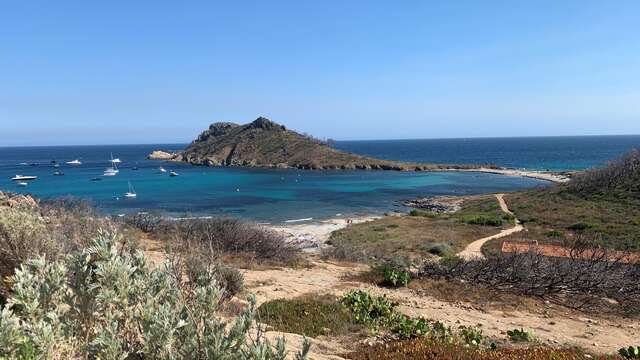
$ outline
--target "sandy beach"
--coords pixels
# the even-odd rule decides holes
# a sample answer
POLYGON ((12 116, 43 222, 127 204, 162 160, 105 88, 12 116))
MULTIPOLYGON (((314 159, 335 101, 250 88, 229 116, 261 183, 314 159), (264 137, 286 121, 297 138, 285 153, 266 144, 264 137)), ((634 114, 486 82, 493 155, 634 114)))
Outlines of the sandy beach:
POLYGON ((271 229, 283 233, 291 242, 304 251, 311 252, 320 250, 329 238, 332 232, 344 228, 348 226, 347 221, 349 220, 354 224, 370 221, 381 218, 383 216, 368 215, 370 216, 362 216, 335 218, 317 221, 312 220, 308 222, 297 224, 264 225, 271 229))
POLYGON ((555 183, 564 183, 569 182, 570 178, 564 175, 557 173, 553 172, 541 171, 527 170, 509 169, 497 169, 487 168, 479 167, 481 168, 469 169, 449 169, 444 171, 469 172, 476 172, 497 174, 501 175, 510 176, 524 177, 536 179, 543 180, 555 183))

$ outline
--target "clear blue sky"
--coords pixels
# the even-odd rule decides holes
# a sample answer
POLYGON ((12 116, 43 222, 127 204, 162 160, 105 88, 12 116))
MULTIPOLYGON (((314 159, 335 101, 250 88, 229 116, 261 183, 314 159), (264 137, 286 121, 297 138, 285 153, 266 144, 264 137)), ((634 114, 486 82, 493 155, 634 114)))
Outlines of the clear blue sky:
POLYGON ((557 1, 275 1, 180 1, 142 0, 128 1, 0 0, 0 145, 147 143, 189 141, 213 121, 248 122, 262 115, 301 131, 338 139, 371 139, 640 133, 640 1, 557 1))

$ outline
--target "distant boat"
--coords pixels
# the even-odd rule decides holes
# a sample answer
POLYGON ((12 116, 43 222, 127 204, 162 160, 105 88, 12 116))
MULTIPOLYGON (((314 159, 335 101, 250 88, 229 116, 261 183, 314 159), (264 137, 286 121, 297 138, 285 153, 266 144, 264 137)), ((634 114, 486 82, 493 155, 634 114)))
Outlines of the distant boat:
POLYGON ((25 162, 22 162, 18 165, 24 166, 28 166, 29 164, 25 162))
POLYGON ((137 196, 137 195, 134 188, 133 187, 130 181, 128 182, 129 190, 129 191, 125 193, 124 197, 127 198, 136 198, 137 196))
POLYGON ((71 161, 66 162, 66 164, 71 165, 80 165, 83 163, 80 160, 76 159, 71 161))
POLYGON ((56 163, 52 166, 55 168, 59 168, 60 166, 61 165, 56 163))
POLYGON ((36 180, 37 178, 37 176, 31 176, 17 175, 10 180, 15 181, 23 181, 36 180))
POLYGON ((165 170, 161 165, 158 170, 159 170, 160 173, 164 173, 166 172, 166 168, 165 170))
POLYGON ((174 177, 179 175, 177 172, 173 171, 171 171, 170 174, 171 177, 174 177))
POLYGON ((55 176, 60 176, 64 175, 64 172, 60 171, 56 171, 52 174, 55 176))
POLYGON ((110 161, 115 164, 116 163, 121 163, 121 160, 119 158, 115 158, 114 160, 112 153, 111 154, 111 159, 110 161))
POLYGON ((21 187, 25 187, 29 184, 26 182, 17 182, 17 186, 21 187))
MULTIPOLYGON (((112 155, 111 156, 111 160, 112 166, 109 168, 105 169, 103 176, 116 176, 119 172, 119 170, 117 168, 117 162, 115 162, 112 155)), ((119 160, 118 158, 118 162, 120 162, 119 160)))
POLYGON ((98 177, 93 177, 95 178, 91 178, 91 181, 102 181, 102 178, 98 177))

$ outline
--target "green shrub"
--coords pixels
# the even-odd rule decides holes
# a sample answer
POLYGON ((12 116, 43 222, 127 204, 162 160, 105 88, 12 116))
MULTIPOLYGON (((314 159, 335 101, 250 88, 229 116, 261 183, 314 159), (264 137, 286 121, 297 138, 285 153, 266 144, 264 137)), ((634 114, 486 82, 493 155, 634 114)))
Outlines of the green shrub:
MULTIPOLYGON (((73 253, 64 260, 50 262, 41 257, 27 261, 15 273, 11 280, 13 293, 0 317, 0 358, 78 358, 120 359, 129 358, 170 359, 217 358, 242 359, 284 359, 286 355, 285 341, 280 338, 274 346, 261 336, 251 340, 247 335, 254 322, 255 310, 255 297, 249 296, 250 306, 238 316, 232 326, 227 326, 217 314, 223 291, 212 274, 205 274, 194 281, 187 281, 182 270, 169 263, 151 270, 143 254, 123 247, 118 236, 107 233, 100 233, 89 248, 73 253)), ((306 341, 302 352, 297 355, 298 359, 306 358, 310 345, 306 341)))
POLYGON ((361 324, 370 325, 388 320, 394 312, 396 305, 388 300, 386 296, 378 297, 372 296, 370 292, 363 290, 352 290, 342 297, 342 302, 352 313, 356 321, 361 324))
POLYGON ((624 358, 627 359, 640 359, 640 346, 630 346, 627 348, 622 348, 618 350, 618 354, 624 358))
POLYGON ((439 216, 439 214, 435 212, 417 209, 412 209, 409 213, 410 216, 419 217, 435 218, 439 216))
POLYGON ((433 255, 441 257, 445 257, 453 255, 453 250, 449 244, 443 243, 430 243, 425 246, 427 252, 433 255))
POLYGON ((462 218, 465 223, 474 225, 491 226, 496 226, 494 227, 502 226, 503 220, 499 217, 483 215, 467 215, 462 218))
POLYGON ((312 337, 316 337, 320 335, 341 335, 348 334, 358 327, 351 313, 345 306, 335 299, 326 298, 313 298, 279 299, 269 301, 261 305, 258 309, 257 317, 260 322, 268 324, 278 331, 301 334, 312 337))
POLYGON ((460 336, 465 343, 469 345, 478 346, 482 344, 484 338, 480 323, 476 326, 460 326, 459 331, 460 336))
POLYGON ((397 267, 389 266, 388 265, 383 267, 383 285, 387 286, 398 287, 406 287, 409 283, 411 279, 411 275, 409 271, 405 269, 397 267))
POLYGON ((527 329, 529 330, 525 330, 521 328, 522 329, 517 329, 509 330, 508 329, 507 334, 510 340, 516 342, 532 342, 536 340, 533 330, 527 329))
POLYGON ((425 336, 431 333, 431 327, 429 321, 423 318, 411 318, 405 315, 401 314, 397 314, 390 323, 392 333, 396 334, 401 339, 409 339, 418 337, 425 336))

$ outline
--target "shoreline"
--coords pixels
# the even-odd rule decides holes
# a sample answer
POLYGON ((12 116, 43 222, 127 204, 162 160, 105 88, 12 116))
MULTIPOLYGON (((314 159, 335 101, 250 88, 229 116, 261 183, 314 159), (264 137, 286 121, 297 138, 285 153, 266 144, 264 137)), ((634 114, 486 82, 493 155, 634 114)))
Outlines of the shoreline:
POLYGON ((495 174, 499 175, 529 178, 546 181, 558 184, 567 183, 571 178, 558 172, 552 172, 532 170, 526 170, 510 169, 506 168, 498 169, 480 167, 475 169, 451 169, 443 170, 441 171, 456 172, 474 172, 495 174))
POLYGON ((312 252, 320 250, 325 246, 332 232, 348 227, 347 220, 351 220, 352 225, 372 221, 381 218, 386 215, 360 215, 360 216, 332 218, 324 220, 312 220, 306 223, 262 224, 262 226, 282 234, 287 238, 289 242, 303 251, 312 252))

